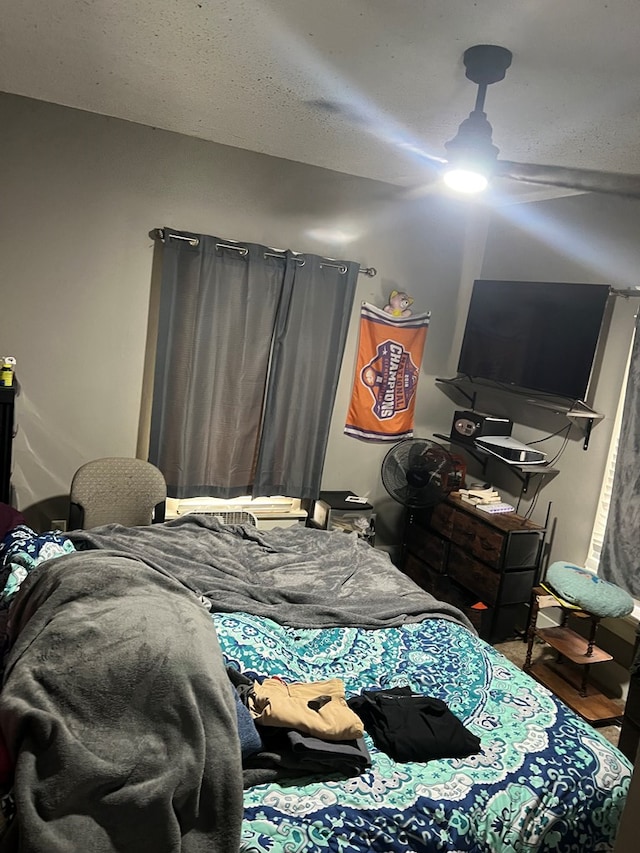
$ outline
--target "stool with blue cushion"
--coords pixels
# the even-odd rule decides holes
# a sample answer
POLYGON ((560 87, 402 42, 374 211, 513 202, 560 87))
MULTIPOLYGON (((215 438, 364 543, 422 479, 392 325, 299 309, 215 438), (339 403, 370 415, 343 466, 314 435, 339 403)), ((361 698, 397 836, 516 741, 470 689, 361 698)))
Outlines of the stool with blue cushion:
POLYGON ((594 689, 588 690, 588 678, 591 664, 611 660, 612 656, 595 646, 596 631, 602 618, 622 618, 633 611, 634 600, 625 590, 594 575, 584 568, 565 561, 558 561, 549 566, 544 582, 534 589, 528 635, 529 642, 524 669, 544 683, 586 719, 593 723, 619 718, 621 710, 605 696, 594 689), (558 674, 547 665, 531 663, 533 644, 536 635, 558 652, 558 664, 568 660, 582 668, 582 676, 577 689, 569 679, 567 689, 559 688, 558 674), (562 620, 559 627, 537 628, 536 624, 539 608, 556 605, 561 608, 562 620), (590 620, 590 629, 586 639, 568 627, 569 616, 590 620))
POLYGON ((598 618, 615 618, 627 616, 633 611, 634 601, 630 594, 621 588, 600 578, 584 568, 568 562, 561 561, 552 563, 546 574, 546 584, 563 599, 598 618))

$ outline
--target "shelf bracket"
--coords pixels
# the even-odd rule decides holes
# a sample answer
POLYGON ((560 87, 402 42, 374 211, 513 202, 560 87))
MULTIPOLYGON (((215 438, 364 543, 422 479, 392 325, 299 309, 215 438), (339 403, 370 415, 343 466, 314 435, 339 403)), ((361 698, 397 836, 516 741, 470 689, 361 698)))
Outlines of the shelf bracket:
POLYGON ((521 474, 516 469, 512 469, 513 472, 520 480, 522 484, 521 492, 521 496, 527 494, 528 489, 530 481, 532 474, 528 472, 521 474))
POLYGON ((511 466, 508 466, 514 475, 519 479, 522 484, 520 495, 520 497, 527 494, 531 478, 531 477, 536 475, 536 473, 540 474, 545 472, 542 471, 538 472, 531 472, 529 471, 523 472, 511 466))
MULTIPOLYGON (((493 456, 476 451, 472 445, 453 440, 448 436, 438 433, 434 433, 434 438, 445 441, 457 447, 462 447, 464 452, 470 456, 482 466, 482 476, 486 476, 487 466, 493 456)), ((525 470, 513 465, 507 464, 506 468, 512 472, 522 484, 520 497, 527 493, 530 483, 531 477, 538 475, 549 475, 558 473, 556 469, 547 470, 543 468, 537 468, 534 470, 525 470)))
POLYGON ((594 422, 594 418, 588 418, 586 421, 585 429, 584 433, 583 450, 587 451, 589 444, 590 436, 594 422))

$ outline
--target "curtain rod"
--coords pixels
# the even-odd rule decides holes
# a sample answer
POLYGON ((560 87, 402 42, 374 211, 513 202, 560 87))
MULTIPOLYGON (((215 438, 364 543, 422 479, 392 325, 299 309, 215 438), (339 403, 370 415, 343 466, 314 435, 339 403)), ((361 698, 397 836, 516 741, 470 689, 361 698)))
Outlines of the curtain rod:
POLYGON ((640 288, 618 289, 610 288, 610 293, 614 296, 620 296, 626 298, 640 298, 640 288))
MULTIPOLYGON (((224 243, 217 243, 215 248, 223 248, 236 251, 245 256, 249 251, 246 247, 224 243)), ((176 234, 168 234, 171 238, 185 241, 195 248, 199 243, 199 238, 195 237, 187 237, 176 234)), ((347 268, 344 264, 336 263, 321 263, 320 267, 330 267, 338 269, 342 275, 347 272, 347 268)), ((152 231, 151 235, 154 239, 158 239, 165 243, 165 233, 163 228, 157 228, 152 231)), ((377 275, 377 270, 372 267, 364 268, 360 267, 358 273, 373 277, 377 275)), ((265 252, 264 257, 284 258, 285 256, 278 252, 265 252)), ((302 267, 305 263, 305 259, 296 257, 295 260, 302 267)))

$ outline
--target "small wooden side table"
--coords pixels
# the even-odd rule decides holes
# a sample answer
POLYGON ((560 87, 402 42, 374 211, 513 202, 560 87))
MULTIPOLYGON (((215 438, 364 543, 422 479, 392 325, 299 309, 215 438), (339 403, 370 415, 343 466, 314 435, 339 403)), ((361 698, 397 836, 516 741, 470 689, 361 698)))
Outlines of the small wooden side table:
POLYGON ((527 636, 528 642, 527 653, 523 670, 547 687, 567 705, 594 726, 620 721, 623 711, 622 703, 617 702, 598 690, 589 680, 592 665, 612 660, 613 656, 599 648, 594 642, 600 617, 583 610, 566 605, 543 587, 537 586, 532 591, 531 610, 527 636), (562 614, 561 626, 538 629, 536 624, 539 611, 549 607, 560 607, 562 614), (532 661, 534 645, 536 636, 557 652, 555 662, 532 661), (569 619, 589 620, 590 625, 587 639, 569 627, 569 619))

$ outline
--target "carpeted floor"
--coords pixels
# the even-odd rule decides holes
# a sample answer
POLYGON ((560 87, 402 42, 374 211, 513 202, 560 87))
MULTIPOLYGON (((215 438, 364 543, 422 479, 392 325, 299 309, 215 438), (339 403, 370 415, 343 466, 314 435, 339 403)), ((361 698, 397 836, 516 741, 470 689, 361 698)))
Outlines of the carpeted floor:
MULTIPOLYGON (((493 646, 503 654, 519 668, 522 669, 524 664, 527 650, 527 644, 521 640, 510 640, 493 646)), ((617 747, 620 733, 620 725, 598 726, 598 731, 611 743, 617 747)), ((546 646, 542 643, 536 644, 534 658, 536 660, 545 655, 553 656, 553 652, 546 646)))

